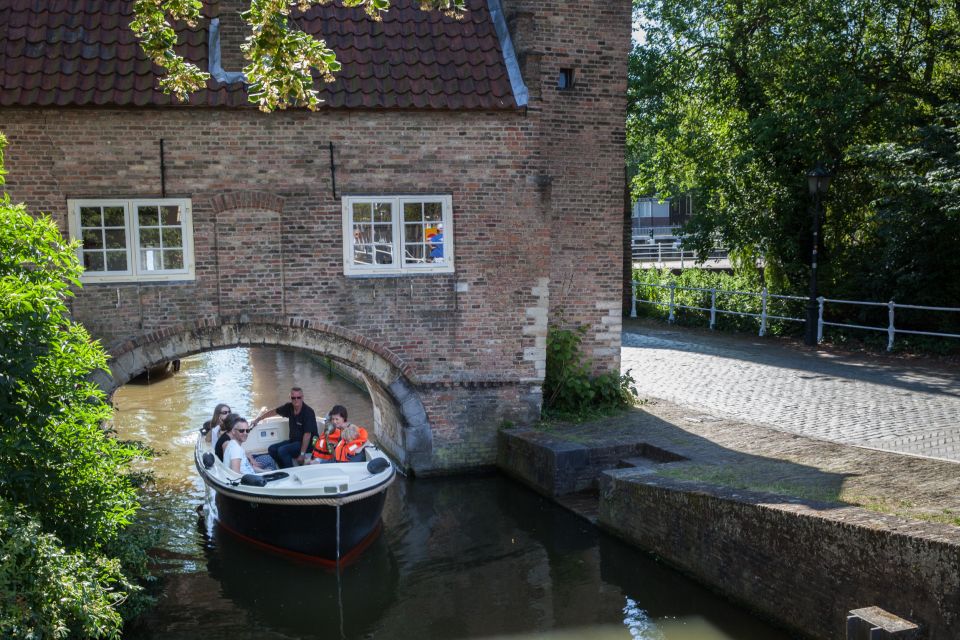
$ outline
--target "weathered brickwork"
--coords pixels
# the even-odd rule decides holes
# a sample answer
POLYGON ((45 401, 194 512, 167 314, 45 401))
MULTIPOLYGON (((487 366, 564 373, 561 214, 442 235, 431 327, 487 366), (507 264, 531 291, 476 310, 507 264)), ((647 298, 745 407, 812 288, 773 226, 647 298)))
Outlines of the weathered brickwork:
MULTIPOLYGON (((68 197, 188 197, 192 204, 196 278, 193 282, 88 284, 71 303, 74 316, 108 346, 169 329, 247 314, 305 319, 313 326, 343 327, 398 358, 426 410, 432 433, 430 450, 408 451, 423 473, 493 464, 496 428, 503 421, 533 420, 539 411, 548 319, 591 324, 585 345, 598 370, 619 368, 620 242, 626 63, 630 24, 630 3, 517 2, 507 2, 506 11, 527 11, 534 35, 526 41, 540 59, 541 76, 523 78, 539 94, 525 110, 496 112, 334 110, 264 114, 252 109, 167 108, 139 109, 4 108, 0 114, 0 127, 9 138, 7 191, 35 212, 49 212, 66 233, 68 197), (342 194, 448 194, 452 197, 456 273, 402 277, 348 278, 343 274, 342 194), (569 66, 577 68, 577 85, 569 93, 555 90, 556 71, 569 66)), ((392 441, 407 446, 401 434, 389 434, 392 441)))
POLYGON ((601 477, 600 524, 610 531, 648 550, 732 598, 746 603, 805 637, 827 640, 845 639, 848 611, 873 605, 919 624, 929 639, 960 638, 960 534, 955 526, 906 520, 840 504, 806 503, 784 497, 663 478, 630 470, 608 470, 601 477))
POLYGON ((504 0, 504 7, 512 26, 518 54, 526 69, 538 71, 540 80, 526 80, 533 94, 541 97, 530 104, 531 117, 540 119, 538 150, 546 170, 537 178, 541 196, 551 223, 550 286, 551 321, 586 323, 594 327, 583 343, 585 352, 604 370, 619 357, 619 336, 613 341, 607 328, 599 325, 606 314, 598 309, 614 309, 617 316, 621 313, 621 284, 623 192, 625 177, 624 145, 627 73, 622 52, 630 47, 630 4, 600 0, 572 3, 562 0, 504 0), (558 77, 562 68, 573 70, 573 88, 558 90, 558 77))

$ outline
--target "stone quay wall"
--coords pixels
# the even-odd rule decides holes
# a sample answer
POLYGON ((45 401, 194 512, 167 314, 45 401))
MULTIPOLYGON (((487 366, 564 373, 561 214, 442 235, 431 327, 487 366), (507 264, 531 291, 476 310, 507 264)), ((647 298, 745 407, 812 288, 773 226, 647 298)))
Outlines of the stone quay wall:
POLYGON ((648 551, 720 592, 807 638, 841 640, 846 637, 848 611, 875 606, 921 625, 922 636, 931 640, 960 639, 960 532, 956 527, 902 519, 852 507, 792 501, 781 496, 729 489, 699 483, 668 479, 623 468, 602 473, 599 524, 606 530, 648 551))

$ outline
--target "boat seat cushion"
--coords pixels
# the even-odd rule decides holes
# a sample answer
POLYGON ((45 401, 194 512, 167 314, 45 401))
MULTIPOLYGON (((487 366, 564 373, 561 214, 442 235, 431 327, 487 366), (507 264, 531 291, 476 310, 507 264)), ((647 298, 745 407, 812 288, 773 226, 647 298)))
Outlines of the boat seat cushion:
POLYGON ((276 463, 273 459, 267 452, 263 454, 256 454, 252 456, 260 466, 265 470, 271 471, 277 469, 276 463))

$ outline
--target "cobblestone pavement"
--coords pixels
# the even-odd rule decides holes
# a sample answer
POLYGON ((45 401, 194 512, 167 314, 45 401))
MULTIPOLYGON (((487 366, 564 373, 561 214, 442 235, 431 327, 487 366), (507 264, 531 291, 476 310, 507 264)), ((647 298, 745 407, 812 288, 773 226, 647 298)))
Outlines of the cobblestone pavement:
POLYGON ((827 351, 783 346, 768 339, 708 333, 703 331, 653 325, 640 321, 625 321, 622 342, 622 370, 631 370, 641 398, 657 398, 714 415, 810 437, 885 450, 960 461, 960 370, 948 367, 928 368, 887 358, 841 355, 827 351))

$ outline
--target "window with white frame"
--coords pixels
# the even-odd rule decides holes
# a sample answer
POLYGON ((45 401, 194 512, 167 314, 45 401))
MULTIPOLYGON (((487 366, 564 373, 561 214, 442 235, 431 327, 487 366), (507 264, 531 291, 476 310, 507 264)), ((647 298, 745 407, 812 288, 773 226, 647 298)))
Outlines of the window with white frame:
POLYGON ((404 196, 347 196, 343 197, 344 271, 346 275, 419 273, 426 272, 453 272, 452 196, 422 195, 404 196))
POLYGON ((194 269, 191 208, 189 199, 157 199, 77 199, 68 201, 70 234, 72 238, 80 241, 79 253, 84 269, 82 280, 88 282, 194 280, 194 269))

